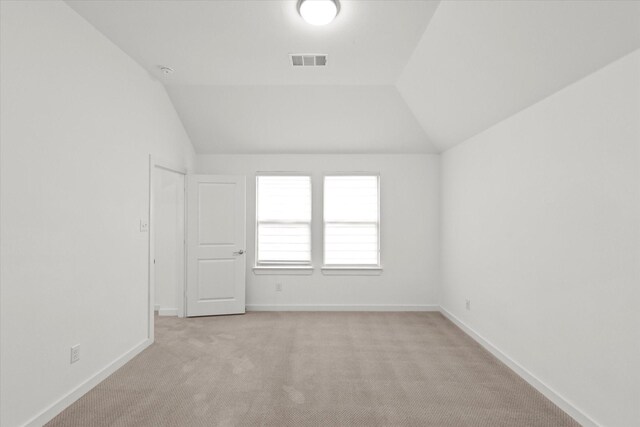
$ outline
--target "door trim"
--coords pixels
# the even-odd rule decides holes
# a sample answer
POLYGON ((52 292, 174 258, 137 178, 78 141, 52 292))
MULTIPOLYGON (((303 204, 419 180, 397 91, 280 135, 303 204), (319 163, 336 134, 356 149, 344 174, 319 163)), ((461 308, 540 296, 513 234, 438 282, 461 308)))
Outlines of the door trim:
POLYGON ((154 335, 155 288, 155 270, 154 266, 155 252, 154 192, 155 188, 154 181, 156 169, 160 169, 179 174, 184 176, 183 190, 184 202, 184 210, 183 259, 184 267, 182 284, 177 290, 176 294, 178 298, 177 305, 178 317, 184 317, 185 313, 186 263, 186 239, 187 225, 186 210, 187 202, 186 195, 187 170, 184 168, 167 161, 159 159, 152 155, 149 155, 149 201, 148 260, 148 337, 153 343, 154 335))

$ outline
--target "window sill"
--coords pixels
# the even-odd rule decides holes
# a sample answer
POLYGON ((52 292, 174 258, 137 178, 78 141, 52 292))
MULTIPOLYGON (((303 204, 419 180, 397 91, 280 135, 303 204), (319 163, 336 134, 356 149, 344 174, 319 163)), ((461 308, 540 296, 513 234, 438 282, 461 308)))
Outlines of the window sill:
POLYGON ((309 275, 313 274, 314 266, 254 266, 253 271, 255 275, 309 275))
POLYGON ((342 266, 324 266, 321 268, 323 275, 340 275, 342 276, 365 275, 369 276, 374 275, 381 275, 383 270, 381 266, 364 267, 342 266))

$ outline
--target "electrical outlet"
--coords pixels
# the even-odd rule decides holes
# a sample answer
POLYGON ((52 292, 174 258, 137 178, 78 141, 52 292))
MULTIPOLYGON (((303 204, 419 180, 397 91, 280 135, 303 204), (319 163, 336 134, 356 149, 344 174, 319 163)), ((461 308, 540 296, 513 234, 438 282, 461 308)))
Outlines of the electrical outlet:
POLYGON ((471 301, 468 299, 466 299, 466 310, 471 310, 471 301))
POLYGON ((149 224, 148 220, 144 219, 141 219, 140 222, 140 232, 148 232, 149 228, 149 224))
POLYGON ((282 290, 282 283, 277 283, 276 282, 275 289, 277 292, 281 292, 282 290))
POLYGON ((80 360, 80 344, 78 344, 71 347, 71 354, 70 363, 72 364, 80 360))

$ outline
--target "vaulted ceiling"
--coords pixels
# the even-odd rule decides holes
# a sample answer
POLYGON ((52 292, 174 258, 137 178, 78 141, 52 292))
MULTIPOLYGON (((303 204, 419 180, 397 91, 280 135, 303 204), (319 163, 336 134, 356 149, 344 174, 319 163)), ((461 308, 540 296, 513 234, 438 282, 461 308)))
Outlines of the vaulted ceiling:
POLYGON ((640 48, 640 2, 624 1, 467 1, 340 0, 341 10, 335 21, 322 28, 305 23, 296 12, 296 0, 214 1, 68 1, 70 6, 164 84, 198 153, 381 153, 442 152, 633 50, 640 48), (291 67, 289 53, 328 53, 328 66, 319 68, 291 67), (167 77, 158 70, 161 64, 176 70, 167 77))
POLYGON ((628 53, 640 47, 640 2, 632 1, 473 1, 467 2, 451 1, 441 3, 398 82, 400 92, 427 134, 440 150, 445 150, 533 104, 628 53))

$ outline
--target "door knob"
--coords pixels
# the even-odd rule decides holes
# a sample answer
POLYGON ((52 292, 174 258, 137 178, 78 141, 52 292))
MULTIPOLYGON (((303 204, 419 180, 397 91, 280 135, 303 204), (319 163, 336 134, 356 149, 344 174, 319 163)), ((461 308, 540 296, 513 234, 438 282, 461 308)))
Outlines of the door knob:
POLYGON ((235 255, 240 255, 244 254, 244 250, 239 250, 239 251, 232 253, 235 255))

